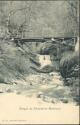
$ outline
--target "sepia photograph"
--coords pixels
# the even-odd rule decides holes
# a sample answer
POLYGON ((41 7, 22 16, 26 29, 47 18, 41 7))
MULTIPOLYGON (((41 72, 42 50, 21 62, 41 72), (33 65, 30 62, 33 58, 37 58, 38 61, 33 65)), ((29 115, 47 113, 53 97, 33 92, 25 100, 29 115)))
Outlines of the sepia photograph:
POLYGON ((79 0, 22 0, 16 1, 18 0, 0 0, 0 125, 21 124, 63 124, 79 124, 79 117, 80 95, 80 90, 79 75, 80 75, 79 68, 80 70, 79 61, 79 38, 80 40, 79 31, 79 0))

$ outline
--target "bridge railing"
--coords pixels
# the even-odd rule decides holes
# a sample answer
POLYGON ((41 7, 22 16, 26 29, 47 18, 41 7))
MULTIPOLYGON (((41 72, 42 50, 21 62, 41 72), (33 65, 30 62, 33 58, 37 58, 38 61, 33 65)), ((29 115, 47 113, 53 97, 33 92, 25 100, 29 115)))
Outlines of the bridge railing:
POLYGON ((74 45, 77 40, 77 37, 45 37, 43 38, 26 38, 28 39, 24 38, 22 39, 18 38, 14 38, 12 39, 16 42, 18 42, 18 41, 22 43, 29 42, 51 42, 55 43, 55 42, 63 44, 65 44, 64 40, 65 41, 69 42, 67 41, 73 41, 74 45))

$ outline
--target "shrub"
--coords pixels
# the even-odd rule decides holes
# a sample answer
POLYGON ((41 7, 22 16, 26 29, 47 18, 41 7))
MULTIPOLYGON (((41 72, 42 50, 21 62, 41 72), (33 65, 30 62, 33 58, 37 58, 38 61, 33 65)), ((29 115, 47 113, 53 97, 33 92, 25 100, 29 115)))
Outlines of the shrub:
POLYGON ((79 56, 75 54, 77 53, 71 53, 73 52, 69 53, 65 53, 62 57, 60 61, 60 69, 61 75, 65 78, 69 77, 72 72, 74 71, 73 66, 75 68, 76 65, 79 65, 79 56))

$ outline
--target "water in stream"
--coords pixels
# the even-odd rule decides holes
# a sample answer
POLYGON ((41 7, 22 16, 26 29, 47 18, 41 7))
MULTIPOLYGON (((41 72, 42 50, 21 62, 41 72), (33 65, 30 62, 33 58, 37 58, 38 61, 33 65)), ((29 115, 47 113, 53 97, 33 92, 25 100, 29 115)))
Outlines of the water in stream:
MULTIPOLYGON (((29 97, 35 96, 36 98, 40 98, 44 101, 49 102, 55 102, 56 99, 56 102, 61 101, 66 102, 64 103, 69 103, 67 102, 72 100, 72 99, 70 95, 70 91, 69 87, 65 87, 64 85, 64 81, 60 73, 56 71, 54 71, 50 73, 42 73, 30 74, 24 79, 26 80, 15 80, 15 81, 13 80, 11 85, 7 84, 0 84, 0 92, 6 92, 11 93, 9 92, 14 92, 18 94, 22 94, 29 97)), ((47 65, 51 65, 51 61, 49 56, 47 55, 43 55, 43 56, 41 55, 39 59, 40 59, 41 68, 47 65)))

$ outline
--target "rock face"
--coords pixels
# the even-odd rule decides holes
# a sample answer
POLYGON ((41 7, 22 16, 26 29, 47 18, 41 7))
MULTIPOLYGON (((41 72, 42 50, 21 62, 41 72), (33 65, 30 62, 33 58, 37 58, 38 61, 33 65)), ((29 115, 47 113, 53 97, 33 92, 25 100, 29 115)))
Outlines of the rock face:
POLYGON ((55 67, 48 65, 47 65, 42 68, 38 68, 30 67, 37 72, 42 73, 49 73, 55 71, 53 70, 57 70, 53 68, 55 67))
POLYGON ((34 67, 35 65, 38 66, 39 66, 39 65, 38 56, 37 58, 36 54, 32 54, 34 53, 32 49, 31 51, 29 47, 33 46, 31 44, 31 46, 26 44, 25 43, 23 47, 21 44, 18 46, 13 42, 15 41, 5 40, 0 40, 0 82, 3 83, 9 83, 14 79, 24 79, 24 76, 30 73, 34 73, 35 75, 35 71, 34 71, 29 67, 32 66, 34 67), (35 63, 33 60, 30 60, 30 58, 35 60, 35 63), (36 63, 37 60, 38 63, 36 63))
POLYGON ((75 52, 71 54, 70 53, 63 57, 62 58, 60 62, 60 71, 62 75, 64 78, 70 77, 74 76, 72 77, 76 77, 77 76, 78 78, 79 66, 79 56, 77 55, 76 54, 75 52))

